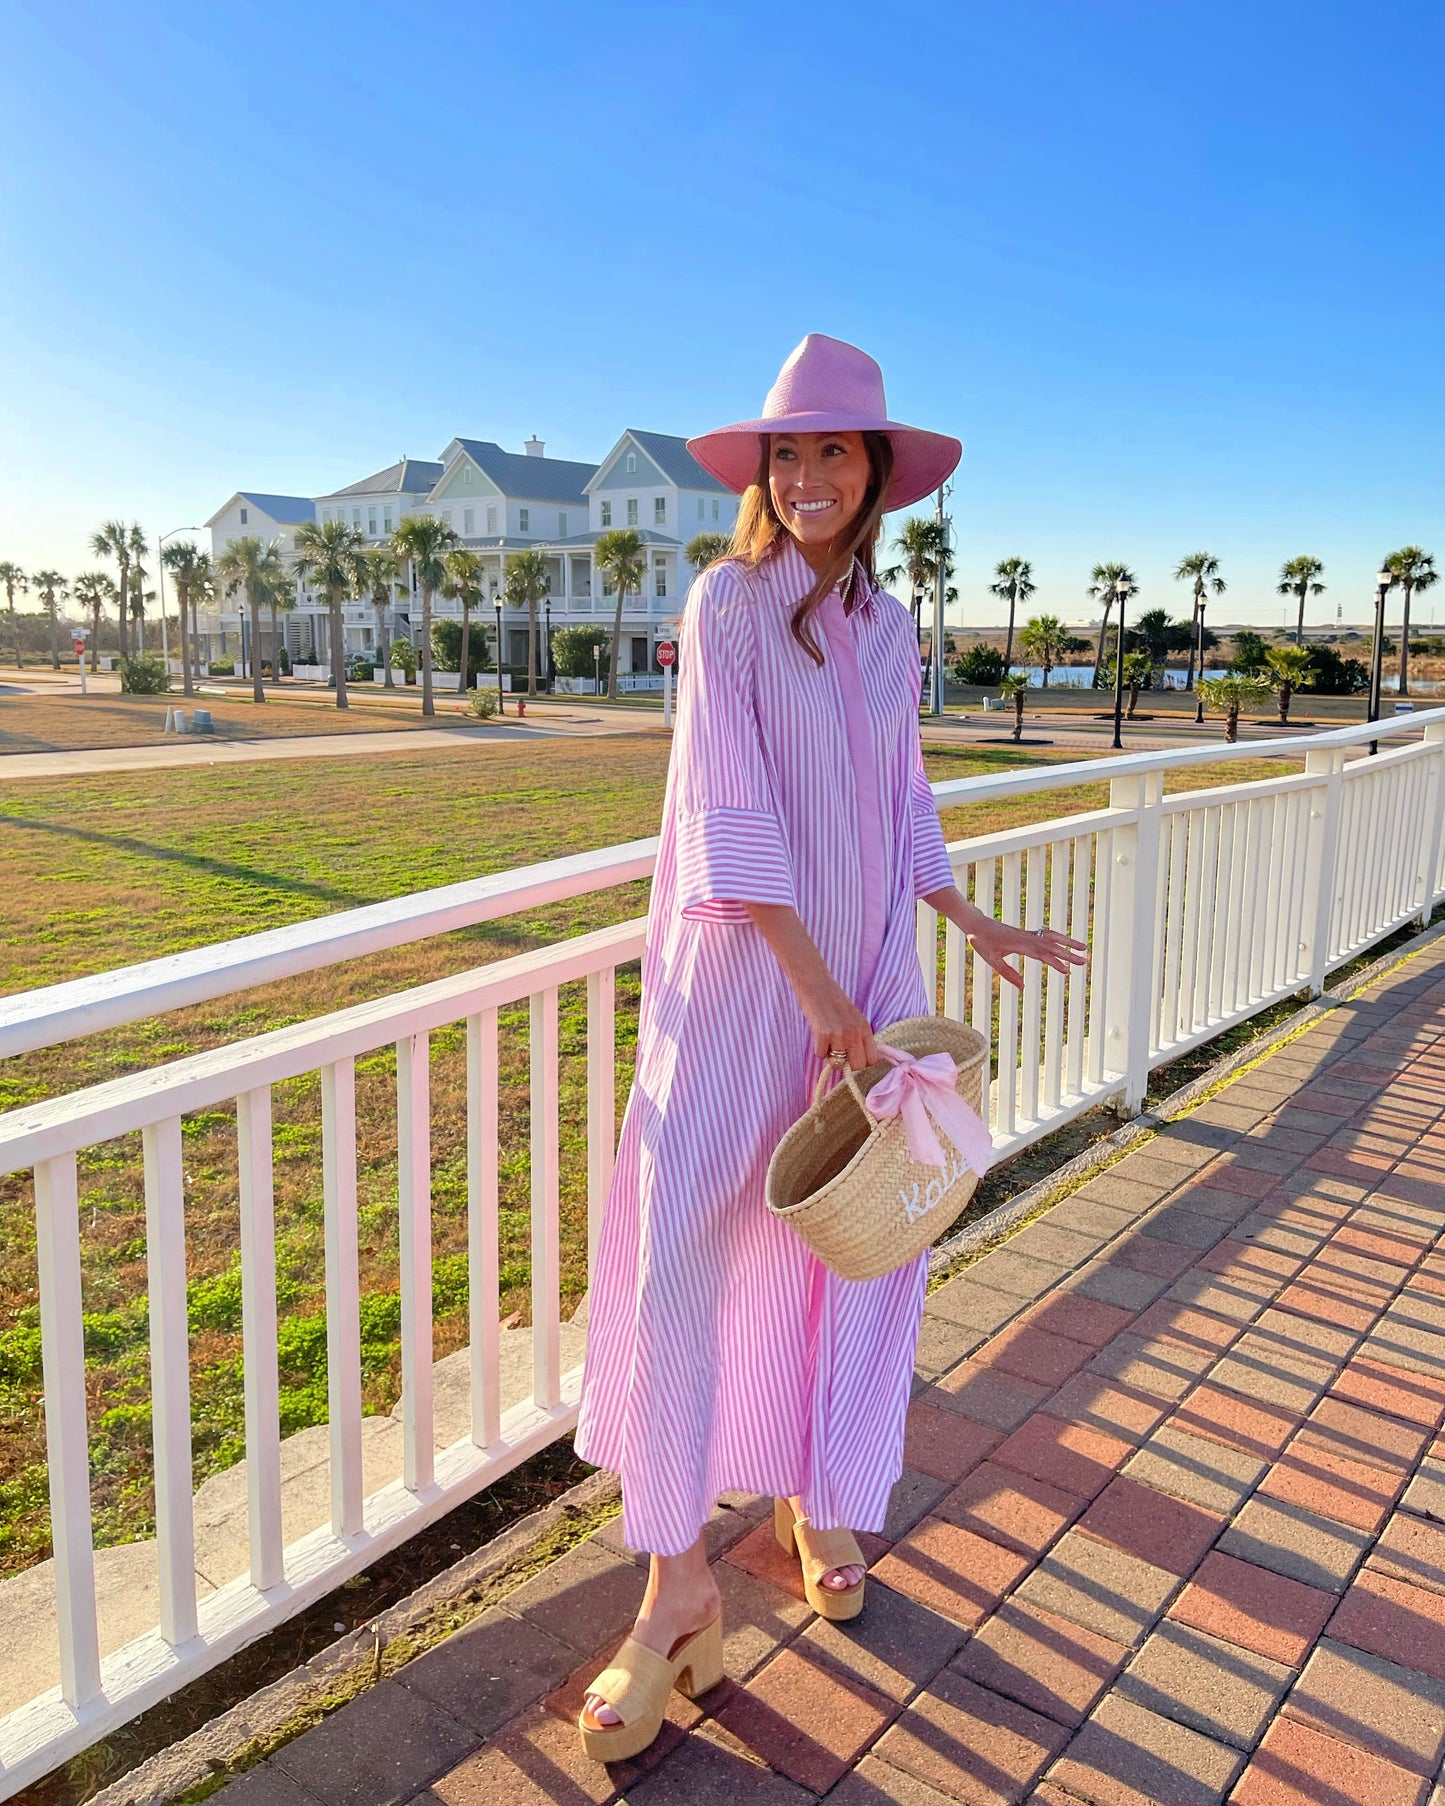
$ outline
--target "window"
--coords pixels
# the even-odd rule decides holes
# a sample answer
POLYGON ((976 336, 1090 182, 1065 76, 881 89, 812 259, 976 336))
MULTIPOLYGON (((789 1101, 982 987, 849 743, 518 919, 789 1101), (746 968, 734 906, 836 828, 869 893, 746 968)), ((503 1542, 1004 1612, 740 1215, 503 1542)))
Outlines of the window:
POLYGON ((495 506, 488 506, 486 512, 486 529, 488 534, 495 534, 497 530, 497 510, 495 506))
POLYGON ((355 528, 359 530, 361 525, 361 509, 357 507, 352 510, 352 523, 355 528))
POLYGON ((610 528, 612 524, 612 505, 610 501, 603 500, 600 505, 600 523, 603 528, 610 528))
POLYGON ((530 532, 530 512, 528 508, 521 508, 519 511, 519 531, 525 535, 530 532))
POLYGON ((558 534, 559 538, 563 538, 567 536, 568 530, 568 517, 566 512, 559 511, 558 518, 558 534))
POLYGON ((626 505, 627 526, 637 526, 639 517, 637 498, 628 498, 626 505))
POLYGON ((452 524, 452 511, 448 508, 443 508, 441 512, 444 524, 449 528, 452 524))
POLYGON ((705 499, 699 495, 697 503, 697 518, 701 520, 705 519, 705 499))
POLYGON ((666 526, 667 512, 666 496, 654 496, 654 526, 666 526))
POLYGON ((654 564, 654 595, 658 598, 665 598, 667 594, 667 573, 665 560, 658 558, 654 564))
POLYGON ((393 520, 389 509, 384 512, 383 521, 383 530, 385 534, 389 536, 393 531, 393 520))
POLYGON ((474 532, 474 524, 475 510, 467 507, 464 511, 464 534, 470 537, 474 532))
POLYGON ((635 474, 637 467, 636 453, 629 452, 626 459, 626 470, 628 474, 635 474))
POLYGON ((715 521, 719 519, 719 504, 718 500, 714 499, 712 505, 712 519, 715 521))
POLYGON ((368 535, 373 538, 377 536, 377 514, 375 508, 368 508, 368 535))
POLYGON ((248 510, 244 507, 240 509, 240 524, 244 526, 248 523, 248 510))

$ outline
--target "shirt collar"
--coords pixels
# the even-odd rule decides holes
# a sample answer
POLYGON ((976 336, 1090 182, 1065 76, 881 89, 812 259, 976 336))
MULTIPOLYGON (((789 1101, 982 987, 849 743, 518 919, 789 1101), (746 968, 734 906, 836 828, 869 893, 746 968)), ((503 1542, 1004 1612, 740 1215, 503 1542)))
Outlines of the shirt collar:
MULTIPOLYGON (((862 561, 855 557, 852 568, 839 586, 845 605, 851 593, 855 599, 853 608, 846 611, 850 616, 859 612, 867 614, 876 611, 876 589, 869 581, 862 561)), ((791 536, 785 534, 778 555, 782 560, 790 589, 796 586, 798 599, 808 592, 814 574, 791 536)))

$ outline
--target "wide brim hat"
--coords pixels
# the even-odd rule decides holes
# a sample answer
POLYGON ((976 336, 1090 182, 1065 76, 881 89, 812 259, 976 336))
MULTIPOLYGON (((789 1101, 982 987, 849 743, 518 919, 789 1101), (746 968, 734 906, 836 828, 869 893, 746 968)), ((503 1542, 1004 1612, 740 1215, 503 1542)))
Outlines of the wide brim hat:
POLYGON ((768 394, 760 418, 725 426, 687 441, 689 452, 709 473, 733 492, 741 493, 754 481, 759 465, 761 440, 768 435, 832 432, 878 432, 888 436, 894 452, 894 469, 885 506, 889 511, 908 507, 939 488, 956 468, 964 449, 958 439, 888 419, 882 371, 874 359, 857 347, 823 334, 809 334, 788 357, 768 394))

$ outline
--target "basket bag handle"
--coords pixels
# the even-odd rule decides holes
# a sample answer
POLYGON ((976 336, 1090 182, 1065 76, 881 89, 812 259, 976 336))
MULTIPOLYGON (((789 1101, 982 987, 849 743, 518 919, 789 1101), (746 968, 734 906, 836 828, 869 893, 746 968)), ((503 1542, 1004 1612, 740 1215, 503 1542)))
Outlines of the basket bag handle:
POLYGON ((865 1095, 845 1055, 832 1055, 815 1082, 813 1105, 823 1097, 830 1071, 837 1067, 872 1127, 882 1119, 901 1115, 910 1152, 914 1158, 929 1165, 946 1166, 946 1158, 934 1125, 941 1127, 973 1172, 985 1174, 993 1156, 992 1138, 984 1122, 956 1090, 958 1066, 947 1052, 917 1056, 879 1041, 878 1049, 893 1065, 865 1095))

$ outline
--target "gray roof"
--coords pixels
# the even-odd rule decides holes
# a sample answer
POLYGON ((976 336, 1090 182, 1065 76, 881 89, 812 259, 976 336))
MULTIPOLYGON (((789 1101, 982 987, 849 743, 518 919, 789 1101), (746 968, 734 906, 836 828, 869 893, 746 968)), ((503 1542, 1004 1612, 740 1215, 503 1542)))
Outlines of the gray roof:
POLYGON ((724 487, 699 464, 687 449, 686 440, 677 436, 627 429, 628 433, 658 466, 669 480, 681 488, 723 491, 724 487))
POLYGON ((315 519, 314 503, 308 498, 252 492, 238 492, 238 499, 254 505, 279 524, 298 524, 315 519))
POLYGON ((442 463, 405 457, 385 469, 319 499, 330 500, 340 497, 394 494, 427 494, 440 479, 443 469, 442 463))
POLYGON ((507 452, 494 442, 458 438, 457 443, 497 486, 504 496, 523 501, 540 501, 574 505, 586 509, 587 503, 582 488, 597 473, 595 464, 507 452))

